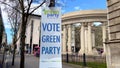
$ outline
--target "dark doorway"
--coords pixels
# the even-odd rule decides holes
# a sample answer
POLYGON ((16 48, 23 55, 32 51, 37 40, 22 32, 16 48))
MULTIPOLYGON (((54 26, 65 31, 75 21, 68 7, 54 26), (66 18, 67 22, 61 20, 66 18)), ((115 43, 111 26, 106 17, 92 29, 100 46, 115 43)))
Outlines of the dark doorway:
POLYGON ((39 45, 37 44, 33 44, 33 50, 34 52, 34 48, 39 45))

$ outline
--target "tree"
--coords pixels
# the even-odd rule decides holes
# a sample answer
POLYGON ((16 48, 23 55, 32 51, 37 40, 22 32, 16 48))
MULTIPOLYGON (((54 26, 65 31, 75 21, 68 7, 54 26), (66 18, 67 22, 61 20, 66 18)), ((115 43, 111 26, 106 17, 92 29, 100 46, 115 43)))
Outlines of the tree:
MULTIPOLYGON (((11 26, 11 28, 13 39, 12 46, 13 44, 13 52, 12 65, 14 65, 15 54, 16 50, 16 43, 19 38, 17 38, 17 34, 18 26, 20 19, 20 14, 14 9, 6 5, 4 10, 6 11, 8 16, 8 20, 11 26)), ((14 4, 13 7, 18 8, 17 3, 18 5, 17 1, 14 1, 13 4, 14 4)))
POLYGON ((33 8, 32 5, 34 2, 34 0, 23 0, 25 1, 21 0, 17 0, 18 6, 17 4, 18 8, 14 7, 12 3, 12 6, 11 3, 17 1, 15 0, 10 0, 9 3, 6 1, 1 1, 3 0, 0 1, 3 5, 4 4, 14 9, 18 12, 19 12, 21 16, 21 20, 20 27, 21 28, 23 29, 20 29, 20 37, 21 35, 20 39, 21 47, 21 55, 20 59, 21 57, 20 62, 20 68, 24 68, 24 63, 25 55, 24 57, 25 45, 25 37, 26 27, 28 19, 28 18, 32 13, 46 2, 46 0, 41 1, 39 5, 38 5, 33 8))

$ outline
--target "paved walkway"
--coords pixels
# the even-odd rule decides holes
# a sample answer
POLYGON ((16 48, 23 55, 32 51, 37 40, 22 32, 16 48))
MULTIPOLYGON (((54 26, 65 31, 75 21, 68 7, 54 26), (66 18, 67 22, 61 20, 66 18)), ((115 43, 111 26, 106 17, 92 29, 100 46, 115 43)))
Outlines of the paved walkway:
MULTIPOLYGON (((39 58, 35 57, 32 55, 26 55, 25 58, 25 68, 39 68, 39 58)), ((11 66, 11 61, 10 59, 7 67, 8 68, 19 68, 20 66, 19 67, 20 63, 19 64, 20 60, 19 56, 16 56, 15 63, 15 65, 13 66, 11 66)), ((82 68, 80 66, 71 64, 63 63, 62 66, 62 68, 82 68)))

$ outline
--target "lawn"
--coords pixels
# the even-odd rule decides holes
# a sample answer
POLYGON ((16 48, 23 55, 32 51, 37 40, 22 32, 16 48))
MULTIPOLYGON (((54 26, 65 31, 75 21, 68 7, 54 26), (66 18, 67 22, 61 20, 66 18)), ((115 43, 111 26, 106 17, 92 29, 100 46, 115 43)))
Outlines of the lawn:
MULTIPOLYGON (((106 63, 93 62, 87 62, 87 67, 96 68, 107 68, 106 63)), ((70 62, 70 63, 79 65, 83 66, 83 63, 81 62, 70 62)))

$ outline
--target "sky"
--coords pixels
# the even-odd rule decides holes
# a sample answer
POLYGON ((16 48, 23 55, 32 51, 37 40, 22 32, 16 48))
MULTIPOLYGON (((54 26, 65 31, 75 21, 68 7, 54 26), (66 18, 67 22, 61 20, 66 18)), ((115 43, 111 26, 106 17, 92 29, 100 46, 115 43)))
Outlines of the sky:
MULTIPOLYGON (((62 14, 64 14, 70 12, 78 11, 85 10, 93 10, 106 9, 107 8, 106 4, 106 0, 59 0, 61 1, 57 0, 56 0, 58 4, 56 5, 59 6, 59 4, 62 5, 62 14)), ((2 10, 3 23, 4 21, 5 28, 6 30, 8 43, 11 43, 12 41, 12 35, 9 22, 8 22, 7 18, 7 14, 3 11, 2 10)), ((40 11, 36 11, 36 13, 38 12, 40 11)), ((2 9, 4 8, 2 7, 1 7, 2 9)))
POLYGON ((66 13, 69 12, 81 10, 86 10, 99 9, 106 9, 107 8, 106 4, 106 0, 70 0, 66 2, 65 7, 64 6, 62 12, 66 13))

